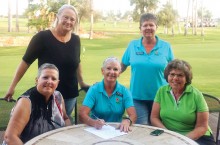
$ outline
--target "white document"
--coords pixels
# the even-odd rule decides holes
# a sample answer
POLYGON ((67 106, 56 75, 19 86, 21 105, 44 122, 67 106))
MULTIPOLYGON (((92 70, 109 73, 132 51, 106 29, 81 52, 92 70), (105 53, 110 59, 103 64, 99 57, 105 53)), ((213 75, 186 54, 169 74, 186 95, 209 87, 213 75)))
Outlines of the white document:
POLYGON ((93 127, 90 127, 83 129, 98 136, 104 139, 108 139, 123 135, 128 134, 124 132, 119 131, 121 130, 120 129, 116 129, 113 127, 109 125, 105 125, 102 127, 103 128, 99 130, 93 127))

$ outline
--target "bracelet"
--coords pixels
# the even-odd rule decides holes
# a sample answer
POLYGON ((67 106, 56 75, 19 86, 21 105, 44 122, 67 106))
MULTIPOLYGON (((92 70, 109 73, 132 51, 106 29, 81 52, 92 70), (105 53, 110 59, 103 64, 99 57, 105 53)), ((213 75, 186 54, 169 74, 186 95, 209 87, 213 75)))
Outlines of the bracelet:
POLYGON ((128 117, 123 117, 123 119, 126 119, 130 121, 130 125, 129 123, 130 127, 132 124, 132 120, 128 117))

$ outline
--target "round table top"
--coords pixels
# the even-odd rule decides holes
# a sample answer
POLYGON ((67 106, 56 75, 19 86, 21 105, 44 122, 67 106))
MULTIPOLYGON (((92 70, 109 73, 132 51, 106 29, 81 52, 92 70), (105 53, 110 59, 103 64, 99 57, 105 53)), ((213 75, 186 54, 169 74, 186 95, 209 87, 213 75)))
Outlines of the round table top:
MULTIPOLYGON (((25 145, 198 145, 197 143, 187 137, 177 133, 168 130, 164 130, 164 133, 158 136, 153 136, 149 134, 154 130, 160 128, 144 125, 138 125, 136 124, 131 127, 132 131, 127 134, 109 139, 104 139, 93 134, 83 129, 90 127, 84 124, 79 124, 81 125, 76 125, 65 127, 47 132, 36 137, 26 143, 25 145)), ((110 123, 110 125, 115 127, 119 124, 114 123, 110 123)))

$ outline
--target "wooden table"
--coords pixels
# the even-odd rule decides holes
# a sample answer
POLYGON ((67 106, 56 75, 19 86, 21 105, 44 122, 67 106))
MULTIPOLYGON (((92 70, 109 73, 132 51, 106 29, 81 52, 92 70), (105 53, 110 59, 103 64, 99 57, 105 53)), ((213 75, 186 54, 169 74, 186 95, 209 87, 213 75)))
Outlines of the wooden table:
MULTIPOLYGON (((83 124, 79 125, 75 125, 62 128, 51 131, 38 136, 27 142, 25 145, 198 145, 197 143, 190 139, 184 136, 174 132, 168 130, 164 130, 165 132, 159 136, 154 136, 150 135, 150 132, 158 128, 150 126, 142 125, 138 125, 136 124, 132 126, 132 131, 125 135, 120 136, 109 139, 103 139, 91 133, 84 130, 84 129, 88 127, 87 125, 83 124)), ((112 126, 117 126, 117 124, 113 123, 109 124, 112 126)))

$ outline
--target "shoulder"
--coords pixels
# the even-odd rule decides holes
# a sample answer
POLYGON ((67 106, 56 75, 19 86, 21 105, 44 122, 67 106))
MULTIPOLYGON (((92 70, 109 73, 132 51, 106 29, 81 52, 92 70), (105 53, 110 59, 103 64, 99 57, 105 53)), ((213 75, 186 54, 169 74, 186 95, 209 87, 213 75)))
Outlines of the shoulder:
POLYGON ((91 86, 90 86, 89 90, 93 91, 97 91, 104 87, 102 82, 97 82, 95 83, 91 86))
POLYGON ((80 40, 80 39, 79 35, 77 35, 74 33, 71 34, 71 39, 75 39, 80 40))
POLYGON ((58 101, 61 105, 63 97, 62 96, 61 92, 60 92, 56 90, 55 90, 53 94, 57 102, 58 101))
POLYGON ((170 46, 170 43, 166 41, 161 39, 157 36, 155 36, 158 42, 158 45, 163 45, 170 46))
POLYGON ((33 39, 37 40, 35 39, 40 40, 45 40, 47 38, 52 36, 52 34, 50 30, 45 30, 43 31, 37 32, 33 37, 33 39), (45 37, 46 37, 46 38, 45 39, 45 37))
POLYGON ((123 85, 119 83, 117 83, 117 87, 116 90, 117 88, 116 92, 117 90, 116 95, 118 92, 119 96, 121 94, 122 95, 131 96, 131 94, 130 90, 123 85))
POLYGON ((36 36, 47 36, 52 34, 50 30, 46 30, 42 31, 39 31, 39 32, 34 35, 36 36))
POLYGON ((192 98, 194 98, 194 101, 197 102, 202 102, 200 101, 205 102, 205 99, 201 91, 198 90, 198 89, 191 85, 189 85, 186 87, 186 91, 185 91, 188 95, 189 96, 192 98))
POLYGON ((131 40, 129 43, 129 45, 137 45, 141 43, 142 37, 140 38, 131 40))

